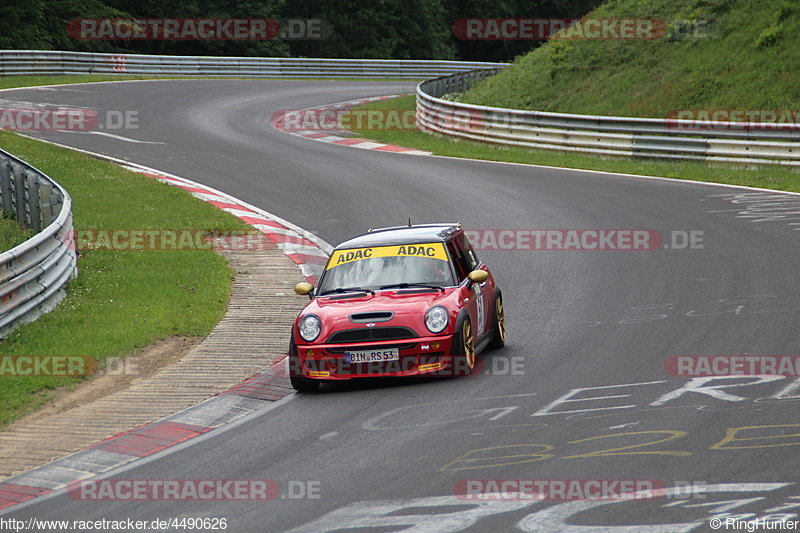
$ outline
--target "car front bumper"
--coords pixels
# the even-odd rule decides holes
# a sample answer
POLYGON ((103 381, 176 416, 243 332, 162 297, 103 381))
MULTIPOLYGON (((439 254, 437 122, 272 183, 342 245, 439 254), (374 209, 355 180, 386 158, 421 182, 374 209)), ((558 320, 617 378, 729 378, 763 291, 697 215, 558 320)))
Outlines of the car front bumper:
POLYGON ((303 344, 297 345, 298 364, 299 368, 291 370, 294 375, 302 374, 305 378, 335 381, 359 378, 391 376, 447 375, 454 369, 452 353, 453 335, 445 335, 366 343, 330 344, 303 344), (399 360, 374 362, 354 363, 347 362, 345 352, 366 350, 382 350, 396 347, 399 352, 399 360))

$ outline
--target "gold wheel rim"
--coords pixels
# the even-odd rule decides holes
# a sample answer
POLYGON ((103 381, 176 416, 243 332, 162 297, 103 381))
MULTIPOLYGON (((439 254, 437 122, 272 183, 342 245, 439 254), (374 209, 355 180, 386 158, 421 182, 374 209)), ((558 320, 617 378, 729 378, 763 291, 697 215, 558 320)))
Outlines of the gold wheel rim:
POLYGON ((497 330, 501 341, 505 342, 506 338, 506 327, 504 309, 502 300, 501 296, 496 299, 497 330))
POLYGON ((475 355, 474 344, 471 332, 471 326, 469 322, 465 322, 463 326, 463 340, 462 338, 465 358, 468 368, 473 369, 475 365, 475 355))

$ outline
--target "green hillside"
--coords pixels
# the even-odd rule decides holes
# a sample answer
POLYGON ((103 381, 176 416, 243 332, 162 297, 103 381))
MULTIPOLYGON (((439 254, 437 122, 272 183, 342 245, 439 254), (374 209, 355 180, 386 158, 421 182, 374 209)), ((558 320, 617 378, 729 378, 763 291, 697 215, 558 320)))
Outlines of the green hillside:
POLYGON ((592 18, 613 18, 656 19, 666 22, 666 30, 661 38, 650 40, 552 40, 521 58, 506 71, 481 83, 460 97, 461 101, 477 104, 547 111, 627 116, 664 117, 678 109, 721 109, 800 110, 800 2, 794 0, 610 0, 586 16, 592 18))

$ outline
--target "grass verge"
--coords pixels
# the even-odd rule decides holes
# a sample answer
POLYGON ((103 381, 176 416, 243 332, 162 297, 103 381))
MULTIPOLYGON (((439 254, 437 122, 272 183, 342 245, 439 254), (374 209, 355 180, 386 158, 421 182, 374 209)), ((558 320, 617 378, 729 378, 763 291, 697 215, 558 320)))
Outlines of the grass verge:
MULTIPOLYGON (((666 25, 663 32, 653 31, 654 39, 553 39, 520 58, 504 72, 478 83, 458 99, 464 102, 491 106, 571 113, 666 118, 681 110, 754 110, 787 112, 780 122, 796 123, 800 92, 796 74, 800 56, 796 37, 800 31, 800 7, 795 0, 608 0, 586 16, 595 19, 656 19, 666 25)), ((773 122, 765 114, 755 121, 773 122)))
MULTIPOLYGON (((466 140, 456 140, 440 135, 434 135, 415 130, 353 129, 357 133, 375 141, 428 151, 437 155, 540 165, 664 177, 758 187, 785 191, 800 192, 800 173, 777 165, 762 166, 753 169, 728 166, 713 166, 700 162, 679 162, 640 160, 625 158, 603 158, 591 155, 505 147, 466 140)), ((368 103, 355 108, 361 110, 396 110, 402 112, 412 112, 415 108, 415 95, 405 95, 397 98, 368 103)), ((358 124, 355 119, 349 123, 358 124)))
POLYGON ((30 230, 22 227, 18 225, 13 215, 9 213, 2 213, 0 216, 0 252, 6 251, 22 243, 33 236, 35 234, 30 230))
MULTIPOLYGON (((55 311, 17 329, 0 343, 0 363, 12 360, 8 356, 89 356, 100 362, 111 356, 121 356, 173 335, 195 337, 206 336, 225 313, 233 275, 224 258, 210 250, 146 251, 93 250, 79 252, 79 276, 68 284, 67 296, 55 311)), ((72 195, 75 230, 104 229, 174 230, 191 228, 212 231, 244 232, 252 229, 233 216, 193 197, 185 191, 92 157, 6 132, 0 132, 0 146, 54 178, 72 195)), ((0 366, 6 372, 0 372, 0 428, 38 407, 51 397, 50 392, 59 387, 74 387, 81 378, 57 376, 19 376, 7 366, 0 366)))
MULTIPOLYGON (((82 378, 9 375, 6 356, 88 356, 100 363, 109 357, 123 356, 169 336, 201 337, 208 334, 222 317, 226 309, 233 274, 224 259, 213 251, 149 251, 143 252, 97 250, 80 253, 79 276, 69 284, 66 298, 55 311, 17 329, 0 342, 0 429, 47 402, 56 388, 75 388, 82 378)), ((245 232, 253 229, 234 217, 192 197, 184 191, 82 154, 0 131, 0 147, 27 161, 55 179, 69 191, 72 197, 75 230, 102 229, 172 230, 193 228, 217 232, 224 231, 245 232)), ((173 77, 98 75, 0 77, 0 89, 112 81, 162 79, 208 79, 199 77, 173 77)), ((30 231, 21 228, 10 218, 0 218, 0 250, 7 250, 31 237, 30 231)))

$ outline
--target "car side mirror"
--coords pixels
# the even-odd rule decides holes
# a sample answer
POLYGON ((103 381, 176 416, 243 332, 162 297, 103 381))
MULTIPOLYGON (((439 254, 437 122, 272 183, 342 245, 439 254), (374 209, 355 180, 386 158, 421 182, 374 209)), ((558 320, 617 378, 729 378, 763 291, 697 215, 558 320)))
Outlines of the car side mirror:
POLYGON ((477 283, 481 283, 485 281, 489 278, 489 274, 487 271, 478 269, 472 271, 468 274, 468 278, 473 282, 477 283))
POLYGON ((294 288, 295 293, 299 295, 309 295, 310 298, 313 297, 313 285, 307 282, 299 282, 294 288))

